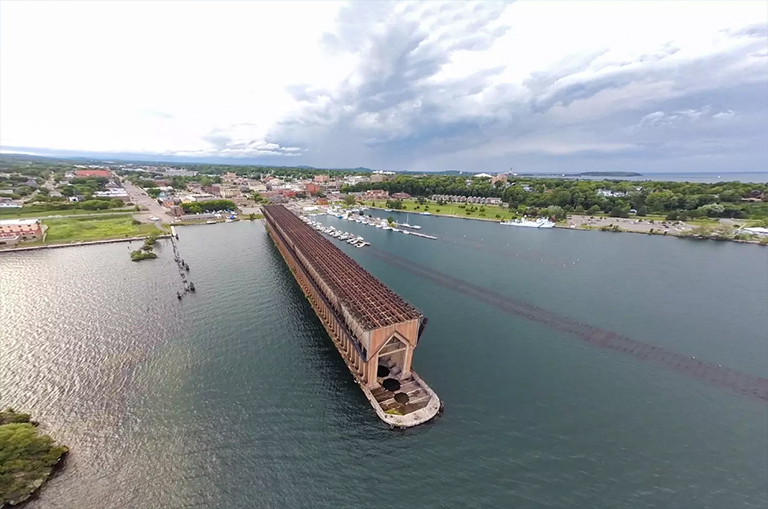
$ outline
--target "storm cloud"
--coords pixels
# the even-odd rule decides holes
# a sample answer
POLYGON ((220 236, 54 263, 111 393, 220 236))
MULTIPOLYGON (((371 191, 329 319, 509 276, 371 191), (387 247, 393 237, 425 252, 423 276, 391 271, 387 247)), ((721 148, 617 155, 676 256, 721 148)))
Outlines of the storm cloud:
MULTIPOLYGON (((14 74, 2 73, 2 145, 87 147, 99 140, 99 149, 108 151, 120 139, 119 151, 150 152, 194 159, 229 158, 245 161, 336 167, 368 166, 374 168, 424 170, 462 169, 480 171, 579 171, 589 169, 661 171, 761 171, 768 156, 768 100, 764 91, 768 80, 768 13, 755 2, 517 2, 355 2, 346 4, 192 3, 188 15, 205 27, 212 13, 226 11, 232 25, 203 40, 170 23, 170 37, 188 41, 183 65, 175 63, 163 42, 137 49, 134 44, 109 54, 141 56, 160 70, 170 62, 181 70, 206 69, 173 82, 157 81, 150 86, 136 80, 126 85, 122 102, 97 102, 95 88, 89 95, 74 86, 64 92, 33 95, 28 83, 34 70, 24 66, 19 50, 25 20, 11 11, 2 19, 3 61, 14 74), (53 127, 58 116, 70 122, 76 112, 83 124, 62 134, 53 127), (112 129, 90 129, 95 122, 112 125, 112 129)), ((138 25, 146 24, 142 4, 128 5, 95 7, 121 19, 127 15, 109 9, 127 9, 138 25)), ((176 10, 157 8, 151 22, 160 24, 176 10)), ((42 45, 37 55, 35 62, 49 58, 42 45)), ((56 33, 54 14, 46 30, 56 33)))

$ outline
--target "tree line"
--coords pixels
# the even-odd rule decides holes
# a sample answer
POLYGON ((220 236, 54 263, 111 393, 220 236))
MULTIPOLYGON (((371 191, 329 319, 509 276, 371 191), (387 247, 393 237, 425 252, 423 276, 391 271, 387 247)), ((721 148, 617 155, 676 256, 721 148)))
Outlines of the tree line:
POLYGON ((532 208, 541 209, 557 206, 570 213, 595 214, 606 214, 617 217, 626 217, 632 212, 642 216, 649 213, 670 215, 670 219, 683 219, 699 217, 761 218, 768 216, 768 185, 734 182, 710 184, 701 183, 644 181, 638 182, 615 180, 587 180, 520 178, 511 179, 506 183, 499 181, 492 185, 488 178, 468 178, 461 176, 400 176, 391 181, 374 183, 368 182, 342 187, 342 192, 361 192, 373 189, 380 189, 394 193, 404 192, 416 197, 430 197, 434 195, 450 195, 488 197, 499 197, 510 208, 524 213, 532 208))

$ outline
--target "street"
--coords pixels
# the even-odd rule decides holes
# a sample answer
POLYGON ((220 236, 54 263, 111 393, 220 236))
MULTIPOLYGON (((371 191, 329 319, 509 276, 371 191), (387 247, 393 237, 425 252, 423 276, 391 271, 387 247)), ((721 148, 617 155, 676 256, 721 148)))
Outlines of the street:
POLYGON ((149 196, 142 190, 127 180, 122 180, 122 185, 129 195, 134 204, 140 206, 147 210, 134 214, 134 218, 143 222, 152 222, 151 217, 158 217, 160 222, 167 223, 173 222, 174 218, 168 214, 165 208, 160 205, 157 201, 149 196))

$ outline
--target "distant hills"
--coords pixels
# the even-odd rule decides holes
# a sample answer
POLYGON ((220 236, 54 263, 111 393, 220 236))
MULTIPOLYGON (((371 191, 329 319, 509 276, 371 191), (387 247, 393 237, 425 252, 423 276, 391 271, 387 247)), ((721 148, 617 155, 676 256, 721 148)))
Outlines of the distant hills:
MULTIPOLYGON (((216 164, 226 166, 246 166, 256 168, 279 168, 318 171, 338 171, 364 173, 371 173, 375 170, 366 167, 344 168, 322 168, 305 165, 288 166, 280 165, 256 164, 239 161, 216 162, 180 160, 174 156, 160 159, 151 159, 147 157, 139 159, 126 155, 115 154, 109 157, 99 157, 95 154, 89 155, 62 154, 36 155, 22 153, 2 152, 0 158, 33 161, 56 161, 61 162, 68 161, 83 164, 116 164, 114 163, 145 165, 207 165, 216 164)), ((563 177, 567 178, 590 177, 640 177, 642 173, 617 171, 591 171, 567 174, 559 173, 518 173, 519 176, 536 177, 563 177)), ((458 170, 425 171, 403 170, 392 170, 399 174, 414 175, 471 176, 481 172, 458 170)), ((491 170, 485 170, 492 174, 498 173, 491 170)))

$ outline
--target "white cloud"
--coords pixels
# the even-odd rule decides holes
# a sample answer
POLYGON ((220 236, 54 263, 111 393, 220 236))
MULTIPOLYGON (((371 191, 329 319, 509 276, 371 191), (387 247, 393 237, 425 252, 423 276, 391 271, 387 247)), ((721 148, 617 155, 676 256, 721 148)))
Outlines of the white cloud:
MULTIPOLYGON (((286 158, 297 164, 394 166, 436 169, 439 161, 459 161, 471 168, 514 155, 560 156, 591 153, 615 154, 637 150, 636 134, 652 145, 654 133, 691 137, 705 127, 708 141, 726 135, 712 130, 749 121, 751 139, 761 135, 755 126, 767 123, 765 105, 748 112, 733 89, 768 82, 768 14, 760 2, 520 1, 514 3, 404 2, 359 3, 299 2, 113 2, 4 2, 0 24, 0 146, 48 147, 77 150, 154 153, 194 157, 286 158)), ((695 139, 679 139, 679 146, 696 147, 695 139)))
POLYGON ((732 110, 725 110, 727 111, 722 111, 717 113, 713 115, 713 118, 720 120, 728 120, 733 119, 736 115, 736 113, 732 110))

